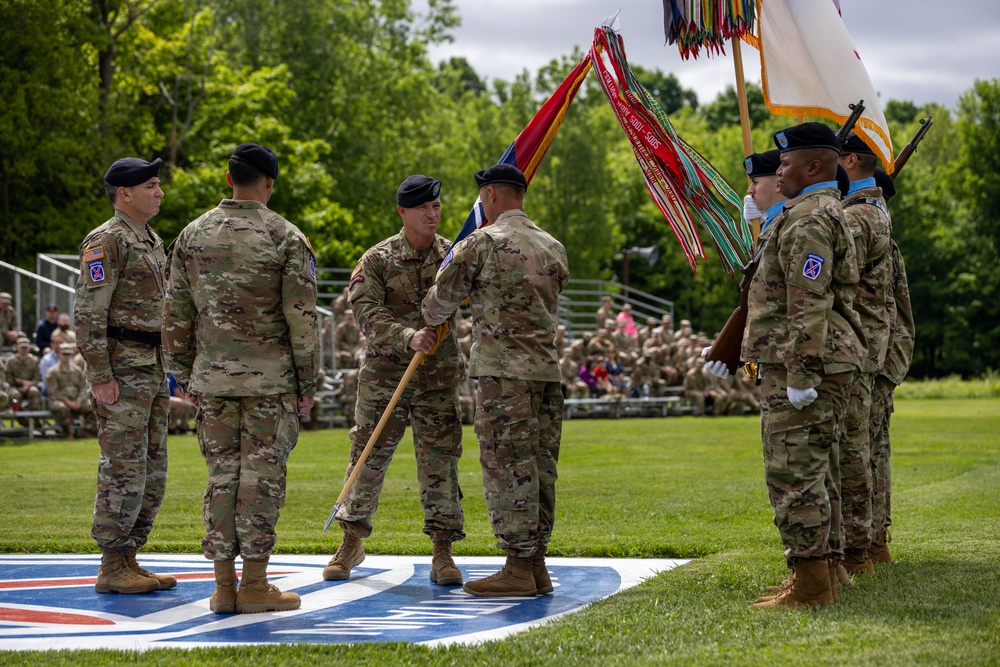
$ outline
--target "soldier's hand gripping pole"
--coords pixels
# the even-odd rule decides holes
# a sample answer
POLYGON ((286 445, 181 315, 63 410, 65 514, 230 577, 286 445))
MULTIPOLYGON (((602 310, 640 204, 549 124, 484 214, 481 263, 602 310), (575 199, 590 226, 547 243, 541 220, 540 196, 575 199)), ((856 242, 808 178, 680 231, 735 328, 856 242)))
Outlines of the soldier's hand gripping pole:
POLYGON ((323 532, 326 532, 332 523, 344 500, 350 491, 388 420, 400 398, 417 368, 423 361, 425 354, 421 351, 416 351, 381 417, 346 482, 324 525, 323 532))

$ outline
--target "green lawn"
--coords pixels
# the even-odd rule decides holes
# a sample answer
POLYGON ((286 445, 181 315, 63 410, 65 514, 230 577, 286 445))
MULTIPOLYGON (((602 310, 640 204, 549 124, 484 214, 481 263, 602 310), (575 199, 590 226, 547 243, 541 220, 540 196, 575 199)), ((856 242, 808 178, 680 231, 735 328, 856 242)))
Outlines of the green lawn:
MULTIPOLYGON (((0 652, 0 664, 264 664, 551 665, 718 664, 795 665, 1000 665, 1000 398, 973 400, 900 400, 893 420, 894 524, 892 552, 897 561, 842 592, 840 605, 813 611, 757 611, 747 608, 763 586, 779 582, 786 572, 763 481, 758 422, 753 418, 572 421, 565 424, 560 468, 558 517, 550 553, 559 556, 693 557, 699 560, 534 630, 484 646, 429 649, 402 644, 320 647, 304 646, 119 653, 109 651, 24 654, 0 652)), ((96 552, 89 532, 97 457, 96 441, 47 441, 0 446, 0 552, 96 552)), ((278 527, 280 553, 329 553, 337 547, 338 533, 322 534, 322 524, 340 489, 347 455, 346 431, 305 432, 290 461, 288 500, 278 527)), ((201 536, 201 503, 206 473, 193 436, 171 439, 169 489, 148 549, 198 553, 201 536)), ((365 544, 370 553, 430 553, 430 543, 421 532, 412 447, 401 447, 386 482, 373 536, 365 544)), ((462 471, 469 539, 455 546, 458 555, 496 555, 484 508, 475 439, 468 429, 462 471)))

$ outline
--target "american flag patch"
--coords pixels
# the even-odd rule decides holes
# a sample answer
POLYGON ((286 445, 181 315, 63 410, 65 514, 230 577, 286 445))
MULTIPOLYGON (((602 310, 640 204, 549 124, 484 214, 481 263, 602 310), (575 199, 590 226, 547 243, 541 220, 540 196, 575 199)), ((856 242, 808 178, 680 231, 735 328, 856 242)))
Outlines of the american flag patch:
POLYGON ((87 249, 84 254, 84 262, 88 262, 96 260, 103 259, 105 255, 104 254, 103 246, 99 246, 87 249))

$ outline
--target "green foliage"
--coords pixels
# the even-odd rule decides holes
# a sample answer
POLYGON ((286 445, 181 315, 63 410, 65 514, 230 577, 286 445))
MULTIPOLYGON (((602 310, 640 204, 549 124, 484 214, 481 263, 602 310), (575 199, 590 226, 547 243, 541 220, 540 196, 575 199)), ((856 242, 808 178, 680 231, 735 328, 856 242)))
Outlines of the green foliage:
POLYGON ((943 378, 916 380, 907 380, 895 390, 896 400, 904 399, 963 399, 986 398, 1000 398, 1000 373, 993 371, 987 371, 983 376, 970 380, 963 380, 959 375, 953 375, 943 378))
MULTIPOLYGON (((766 587, 788 575, 761 471, 759 423, 750 417, 566 421, 560 463, 558 519, 549 552, 556 556, 695 557, 699 559, 530 631, 480 645, 430 648, 398 642, 329 646, 296 645, 153 650, 140 655, 117 651, 1 652, 1 665, 218 664, 593 665, 731 664, 750 665, 984 665, 996 663, 996 602, 1000 593, 1000 543, 995 528, 1000 518, 1000 440, 1000 399, 944 401, 898 400, 893 418, 893 564, 856 579, 854 588, 839 590, 839 604, 819 610, 752 610, 748 605, 766 587)), ((10 552, 95 551, 89 536, 97 444, 92 441, 49 442, 0 447, 0 550, 10 552)), ((321 525, 339 490, 348 454, 346 430, 304 433, 290 459, 287 499, 278 528, 278 548, 285 553, 332 553, 339 538, 321 533, 321 525)), ((200 508, 207 474, 193 437, 171 439, 170 479, 148 550, 197 553, 203 529, 200 508)), ((422 533, 412 448, 398 448, 366 548, 373 553, 429 555, 432 545, 422 533)), ((458 555, 497 554, 484 507, 475 439, 467 428, 465 453, 460 464, 469 538, 455 545, 458 555)))

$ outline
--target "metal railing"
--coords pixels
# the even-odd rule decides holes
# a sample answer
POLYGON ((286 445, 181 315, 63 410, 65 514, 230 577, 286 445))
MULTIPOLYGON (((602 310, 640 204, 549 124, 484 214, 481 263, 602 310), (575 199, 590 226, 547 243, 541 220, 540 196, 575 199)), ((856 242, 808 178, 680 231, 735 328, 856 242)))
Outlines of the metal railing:
POLYGON ((74 289, 57 281, 0 260, 0 291, 9 292, 12 296, 12 305, 17 315, 18 328, 31 339, 37 324, 44 316, 44 306, 39 306, 43 299, 49 299, 44 304, 53 303, 63 312, 72 312, 72 306, 75 293, 74 289))

